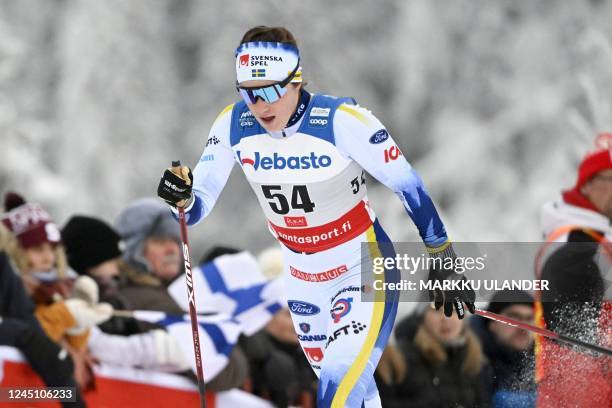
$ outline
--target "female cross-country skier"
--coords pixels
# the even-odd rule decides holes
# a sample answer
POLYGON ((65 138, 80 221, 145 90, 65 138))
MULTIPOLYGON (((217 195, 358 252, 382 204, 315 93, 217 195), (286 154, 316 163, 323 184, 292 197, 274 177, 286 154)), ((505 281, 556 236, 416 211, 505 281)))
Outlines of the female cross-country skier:
MULTIPOLYGON (((364 173, 368 173, 397 194, 417 228, 431 256, 455 257, 444 226, 423 184, 383 125, 371 112, 356 104, 353 99, 310 93, 304 89, 299 51, 294 36, 286 28, 258 26, 246 32, 235 53, 236 87, 242 100, 223 109, 213 124, 203 153, 193 173, 185 166, 174 173, 171 168, 165 171, 159 184, 158 195, 176 209, 177 204, 185 208, 188 225, 196 224, 210 213, 236 162, 240 165, 267 218, 269 230, 280 243, 284 256, 288 304, 304 353, 320 380, 317 407, 381 407, 373 374, 393 326, 399 294, 387 290, 377 302, 362 302, 361 263, 376 257, 396 255, 380 244, 389 240, 368 203, 364 173), (363 255, 361 250, 363 242, 369 243, 363 255)), ((433 295, 437 309, 444 305, 445 313, 450 316, 454 309, 461 319, 465 314, 464 304, 473 312, 474 291, 436 291, 433 295)), ((385 282, 399 281, 399 272, 395 269, 384 273, 385 282)), ((452 271, 435 279, 462 279, 452 271)))

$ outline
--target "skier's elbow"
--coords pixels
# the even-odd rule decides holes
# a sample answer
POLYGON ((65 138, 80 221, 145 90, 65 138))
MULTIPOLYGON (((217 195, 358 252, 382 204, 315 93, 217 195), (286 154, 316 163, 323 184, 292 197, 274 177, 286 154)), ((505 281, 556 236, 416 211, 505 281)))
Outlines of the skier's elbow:
POLYGON ((397 194, 419 195, 419 192, 426 190, 421 179, 414 169, 410 169, 409 171, 397 176, 393 177, 389 177, 384 184, 393 191, 397 194))

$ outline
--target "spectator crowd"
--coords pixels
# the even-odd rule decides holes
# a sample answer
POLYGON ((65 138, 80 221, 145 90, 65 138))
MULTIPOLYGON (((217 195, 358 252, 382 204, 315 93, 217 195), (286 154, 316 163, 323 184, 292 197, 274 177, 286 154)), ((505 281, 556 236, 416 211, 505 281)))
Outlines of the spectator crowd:
MULTIPOLYGON (((143 198, 128 205, 112 224, 93 215, 75 215, 60 229, 41 205, 29 202, 18 193, 6 192, 0 232, 0 344, 18 349, 47 386, 72 386, 78 390, 76 401, 68 406, 86 406, 83 397, 95 383, 94 366, 100 364, 126 366, 181 375, 195 381, 192 358, 164 325, 116 312, 141 311, 160 312, 168 316, 182 316, 187 312, 167 288, 182 277, 183 265, 178 224, 166 206, 154 198, 143 198)), ((473 316, 468 319, 448 318, 425 303, 418 303, 410 315, 395 322, 394 341, 385 349, 375 375, 384 407, 516 407, 609 406, 611 381, 610 359, 539 338, 521 329, 473 316)), ((601 243, 607 243, 612 233, 612 159, 609 145, 612 135, 600 135, 596 148, 581 162, 575 186, 544 207, 545 241, 561 243, 542 257, 536 271, 551 282, 553 290, 546 295, 518 291, 494 294, 486 310, 575 337, 587 332, 589 340, 609 347, 612 342, 610 303, 606 301, 606 285, 601 272, 601 243), (576 242, 588 244, 579 251, 569 244, 576 242)), ((300 348, 288 308, 278 308, 256 332, 242 334, 213 378, 207 378, 207 390, 215 393, 239 388, 281 407, 294 406, 313 407, 317 380, 300 348)), ((260 271, 267 280, 278 279, 284 268, 278 251, 268 250, 258 258, 260 271)), ((233 248, 215 247, 198 264, 202 265, 244 252, 233 248)))

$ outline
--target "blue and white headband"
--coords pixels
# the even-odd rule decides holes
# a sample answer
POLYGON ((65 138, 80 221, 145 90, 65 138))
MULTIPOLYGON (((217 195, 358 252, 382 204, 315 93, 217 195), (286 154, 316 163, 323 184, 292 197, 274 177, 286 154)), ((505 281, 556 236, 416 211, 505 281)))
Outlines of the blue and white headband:
MULTIPOLYGON (((293 45, 285 43, 275 42, 248 42, 240 45, 236 51, 236 74, 238 83, 250 80, 262 80, 283 81, 294 71, 299 61, 299 50, 293 45)), ((301 82, 302 78, 300 66, 292 82, 301 82)))

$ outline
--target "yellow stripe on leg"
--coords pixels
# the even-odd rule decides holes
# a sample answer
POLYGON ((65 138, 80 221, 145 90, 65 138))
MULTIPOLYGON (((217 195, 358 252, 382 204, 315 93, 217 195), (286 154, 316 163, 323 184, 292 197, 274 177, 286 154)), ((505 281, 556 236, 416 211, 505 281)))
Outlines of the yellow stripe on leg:
MULTIPOLYGON (((381 291, 382 297, 382 301, 377 297, 375 298, 374 309, 371 317, 369 329, 365 340, 357 357, 341 381, 331 404, 331 408, 344 408, 349 395, 365 368, 370 357, 379 333, 383 318, 385 305, 384 301, 385 299, 384 291, 381 291)), ((369 250, 371 258, 382 256, 376 240, 376 236, 372 225, 366 232, 369 250)), ((384 275, 381 275, 384 279, 384 275)))

